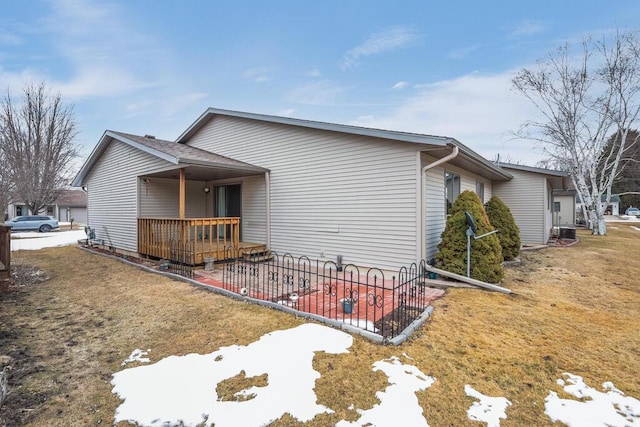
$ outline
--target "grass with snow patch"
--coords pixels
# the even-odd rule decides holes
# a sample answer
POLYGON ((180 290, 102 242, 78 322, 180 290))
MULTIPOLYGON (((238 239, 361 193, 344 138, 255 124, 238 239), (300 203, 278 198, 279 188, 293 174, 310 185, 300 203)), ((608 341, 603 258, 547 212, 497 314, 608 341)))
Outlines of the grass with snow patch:
MULTIPOLYGON (((326 426, 341 420, 358 420, 357 409, 367 410, 380 403, 375 394, 389 386, 386 374, 373 370, 373 363, 405 354, 411 358, 410 363, 436 380, 428 389, 415 393, 430 426, 475 426, 466 413, 476 400, 464 392, 467 384, 484 395, 504 397, 511 402, 502 425, 553 425, 543 406, 550 391, 565 399, 572 397, 556 382, 566 372, 581 376, 586 384, 597 385, 609 381, 629 396, 640 397, 640 359, 636 351, 640 346, 640 265, 636 262, 640 249, 640 232, 625 224, 616 224, 605 237, 595 237, 579 229, 580 245, 524 253, 522 266, 508 268, 502 285, 513 290, 511 295, 468 289, 452 289, 436 303, 432 319, 401 347, 382 347, 356 336, 348 354, 316 354, 312 367, 321 374, 314 389, 319 402, 336 413, 319 415, 307 425, 326 426)), ((172 355, 205 354, 233 344, 248 345, 267 333, 300 325, 304 320, 281 312, 226 298, 187 284, 145 272, 101 256, 88 254, 73 247, 13 252, 13 263, 37 267, 50 278, 44 282, 17 287, 0 296, 0 354, 11 358, 10 396, 0 410, 0 420, 11 425, 84 425, 111 424, 120 401, 111 391, 112 374, 123 369, 121 363, 136 349, 145 348, 152 363, 172 355)), ((220 391, 227 399, 251 385, 262 386, 265 378, 247 375, 222 383, 220 391)), ((293 425, 296 421, 285 414, 275 425, 293 425)))

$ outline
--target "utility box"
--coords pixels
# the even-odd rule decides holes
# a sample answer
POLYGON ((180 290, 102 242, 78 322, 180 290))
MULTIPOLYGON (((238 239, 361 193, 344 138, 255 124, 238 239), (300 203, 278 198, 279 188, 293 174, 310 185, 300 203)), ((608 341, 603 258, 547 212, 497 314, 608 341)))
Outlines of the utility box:
POLYGON ((560 227, 560 236, 558 236, 562 239, 568 239, 575 240, 576 238, 576 229, 572 227, 560 227))

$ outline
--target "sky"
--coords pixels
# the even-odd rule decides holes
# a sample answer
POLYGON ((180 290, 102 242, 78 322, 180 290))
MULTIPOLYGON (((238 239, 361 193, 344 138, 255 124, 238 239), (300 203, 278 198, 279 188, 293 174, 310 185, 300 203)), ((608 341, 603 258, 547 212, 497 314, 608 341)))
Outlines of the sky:
POLYGON ((107 129, 174 140, 209 107, 452 137, 489 159, 497 157, 522 164, 535 165, 542 155, 533 142, 514 138, 512 133, 537 114, 531 104, 511 89, 511 79, 518 70, 532 65, 566 42, 574 43, 589 35, 598 37, 618 30, 634 30, 640 13, 638 0, 595 1, 579 0, 522 2, 506 1, 483 2, 462 0, 457 2, 350 0, 299 1, 223 1, 119 0, 26 0, 3 3, 0 19, 0 89, 18 96, 26 84, 43 82, 74 108, 82 157, 86 157, 107 129))

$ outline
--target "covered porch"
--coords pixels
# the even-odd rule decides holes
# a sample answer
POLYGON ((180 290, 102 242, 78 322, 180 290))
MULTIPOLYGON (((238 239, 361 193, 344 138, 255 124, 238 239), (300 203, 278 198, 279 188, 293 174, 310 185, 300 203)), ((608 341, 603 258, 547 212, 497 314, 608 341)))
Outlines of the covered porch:
MULTIPOLYGON (((137 250, 139 254, 187 265, 200 265, 206 262, 233 259, 252 251, 253 253, 267 251, 269 244, 268 222, 269 214, 268 200, 269 170, 189 147, 176 147, 183 155, 175 165, 138 176, 137 250)), ((147 140, 147 144, 155 146, 159 144, 147 140)))
POLYGON ((266 250, 266 243, 240 242, 240 217, 223 217, 221 218, 138 218, 138 250, 141 254, 191 265, 202 264, 207 260, 218 261, 240 257, 250 252, 262 252, 266 250))

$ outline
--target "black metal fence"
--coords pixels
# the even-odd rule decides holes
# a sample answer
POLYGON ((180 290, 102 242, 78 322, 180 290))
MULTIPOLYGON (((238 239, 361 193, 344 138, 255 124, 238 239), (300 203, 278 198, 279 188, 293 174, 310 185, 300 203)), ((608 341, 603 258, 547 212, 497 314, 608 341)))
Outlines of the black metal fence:
POLYGON ((417 319, 442 292, 428 287, 425 280, 428 274, 424 262, 401 268, 397 274, 390 276, 378 268, 361 269, 354 265, 338 265, 334 262, 314 260, 304 256, 296 258, 289 254, 280 255, 274 252, 266 253, 246 253, 222 265, 222 285, 224 289, 249 297, 286 306, 303 313, 308 313, 363 329, 387 339, 391 339, 399 335, 417 319))
POLYGON ((192 279, 193 275, 194 266, 192 265, 193 255, 195 252, 193 241, 186 241, 178 239, 171 239, 168 241, 170 250, 170 260, 167 261, 166 268, 169 272, 176 274, 192 279))

